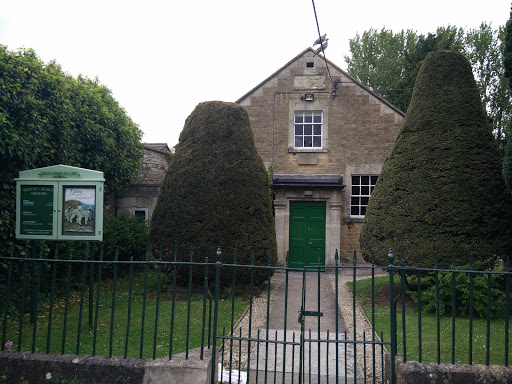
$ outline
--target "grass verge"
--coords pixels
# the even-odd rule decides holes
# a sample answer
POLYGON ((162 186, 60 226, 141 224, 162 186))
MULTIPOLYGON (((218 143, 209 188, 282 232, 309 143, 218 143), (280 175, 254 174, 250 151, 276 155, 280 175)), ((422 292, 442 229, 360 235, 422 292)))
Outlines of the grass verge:
MULTIPOLYGON (((134 358, 152 358, 154 353, 156 358, 168 356, 171 339, 171 323, 173 323, 172 354, 183 352, 187 349, 187 318, 189 318, 188 349, 200 347, 202 338, 206 349, 208 342, 209 307, 207 299, 205 324, 203 328, 203 292, 193 294, 190 303, 190 315, 187 293, 181 295, 175 300, 173 320, 172 313, 172 295, 162 289, 158 309, 156 303, 157 276, 155 272, 148 275, 146 300, 144 302, 144 275, 140 274, 134 276, 131 300, 130 317, 128 310, 130 304, 127 278, 118 280, 113 312, 112 281, 101 282, 99 301, 96 303, 97 285, 94 286, 92 313, 89 309, 88 291, 84 299, 79 339, 81 292, 73 292, 70 296, 67 313, 65 317, 66 304, 64 298, 59 298, 54 304, 49 338, 49 303, 41 305, 38 311, 38 317, 35 329, 35 351, 46 352, 48 340, 50 353, 76 354, 79 340, 78 354, 123 357, 126 349, 126 356, 134 358), (95 337, 96 305, 98 309, 96 332, 95 337), (92 328, 88 325, 92 319, 92 328)), ((221 333, 224 326, 227 333, 231 326, 232 299, 220 299, 218 314, 218 332, 221 333)), ((30 313, 23 315, 21 350, 28 351, 32 350, 34 330, 34 324, 30 322, 30 313)), ((19 315, 7 319, 6 340, 13 341, 12 350, 18 350, 19 330, 19 315)), ((236 322, 250 303, 247 298, 235 298, 234 307, 234 322, 236 322)), ((210 325, 213 327, 213 308, 210 325)))
MULTIPOLYGON (((438 354, 440 363, 452 363, 452 349, 454 354, 454 362, 465 364, 486 364, 487 354, 489 348, 489 361, 491 365, 503 365, 505 361, 505 321, 503 317, 490 319, 490 338, 487 340, 487 322, 485 318, 473 317, 472 322, 472 337, 470 341, 470 319, 466 316, 460 316, 455 318, 455 332, 452 336, 452 317, 448 315, 439 315, 439 339, 438 334, 437 315, 434 313, 421 310, 421 343, 419 337, 419 312, 415 303, 410 300, 406 300, 405 321, 405 335, 406 355, 408 359, 419 360, 421 354, 421 361, 438 362, 438 354), (470 357, 470 344, 473 350, 470 357)), ((390 340, 389 283, 389 277, 375 277, 375 310, 374 314, 375 322, 375 331, 380 335, 382 330, 385 340, 390 340)), ((371 279, 365 279, 356 282, 356 296, 368 319, 372 320, 372 307, 371 303, 372 293, 371 279)), ((399 354, 404 354, 404 343, 401 301, 397 306, 397 350, 399 354)), ((509 361, 512 361, 512 354, 509 347, 508 355, 509 361)), ((353 293, 353 283, 349 282, 349 288, 353 293)), ((395 294, 399 294, 399 286, 395 290, 395 294)), ((511 329, 509 329, 509 337, 512 341, 511 329)))

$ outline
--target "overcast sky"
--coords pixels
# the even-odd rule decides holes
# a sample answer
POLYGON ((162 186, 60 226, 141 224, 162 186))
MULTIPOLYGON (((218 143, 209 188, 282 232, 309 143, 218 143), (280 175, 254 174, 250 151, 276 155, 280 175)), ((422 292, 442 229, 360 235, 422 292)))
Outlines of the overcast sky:
MULTIPOLYGON (((113 92, 115 98, 144 133, 143 142, 166 142, 170 147, 176 144, 186 118, 198 103, 211 100, 235 101, 313 43, 318 36, 312 0, 187 0, 179 1, 148 0, 144 1, 118 0, 0 0, 0 43, 12 50, 22 47, 33 48, 44 62, 55 60, 64 70, 75 77, 79 74, 98 79, 113 92)), ((344 56, 349 55, 348 43, 355 35, 371 28, 380 29, 384 27, 397 31, 411 29, 422 33, 435 32, 437 27, 450 25, 470 29, 477 28, 484 20, 495 28, 506 23, 510 14, 510 0, 432 0, 419 2, 408 0, 370 0, 364 1, 314 0, 321 32, 328 34, 329 42, 326 57, 346 70, 344 56)))

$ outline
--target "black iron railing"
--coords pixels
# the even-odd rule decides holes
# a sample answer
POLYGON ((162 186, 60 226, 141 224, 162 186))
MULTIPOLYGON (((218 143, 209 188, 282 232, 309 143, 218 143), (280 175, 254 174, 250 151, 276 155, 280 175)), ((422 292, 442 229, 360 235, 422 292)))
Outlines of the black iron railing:
POLYGON ((104 260, 102 251, 88 245, 78 251, 69 250, 63 255, 43 244, 28 245, 20 252, 12 251, 10 257, 0 257, 0 303, 2 307, 1 348, 35 352, 146 358, 169 357, 184 351, 187 359, 190 348, 201 348, 200 358, 204 359, 204 350, 220 352, 212 354, 212 383, 217 379, 217 363, 222 365, 221 379, 234 380, 244 371, 248 382, 279 382, 287 377, 301 384, 316 375, 319 383, 324 375, 335 383, 349 381, 384 382, 384 355, 387 349, 390 354, 390 381, 395 382, 395 357, 399 352, 404 363, 410 359, 443 363, 509 364, 510 265, 508 260, 503 268, 478 270, 472 258, 468 267, 457 267, 453 257, 451 268, 437 268, 437 258, 433 268, 422 268, 419 256, 416 266, 405 266, 403 252, 399 265, 390 250, 388 267, 376 266, 374 262, 358 266, 355 251, 352 265, 339 265, 338 252, 334 258, 334 265, 316 265, 298 269, 272 265, 272 254, 268 258, 268 265, 254 265, 255 255, 251 254, 251 265, 238 265, 236 250, 232 256, 223 256, 219 248, 214 260, 195 261, 192 250, 185 261, 179 261, 176 248, 168 260, 162 260, 162 249, 153 258, 148 248, 144 260, 119 260, 117 251, 113 260, 104 260), (351 286, 350 307, 339 316, 340 293, 348 280, 351 286), (283 296, 278 329, 270 324, 275 309, 271 305, 274 295, 283 296), (323 313, 334 307, 335 318, 331 329, 323 323, 323 313), (320 284, 325 279, 335 289, 332 298, 325 297, 320 284), (263 287, 254 285, 254 275, 265 272, 267 280, 263 287), (356 316, 358 311, 365 311, 369 323, 364 328, 356 316), (220 281, 222 270, 230 271, 231 281, 220 281), (242 272, 249 275, 249 286, 244 286, 240 278, 242 272), (313 330, 305 328, 306 319, 313 319, 313 330), (388 292, 388 300, 378 300, 383 289, 388 292), (247 324, 243 327, 237 322, 243 313, 247 324), (313 299, 306 300, 307 289, 313 290, 313 299), (292 280, 302 288, 289 289, 292 280), (275 293, 272 287, 277 280, 281 284, 275 293), (298 312, 298 323, 289 321, 298 312), (341 326, 350 319, 352 326, 341 326), (256 302, 262 310, 255 312, 256 302), (297 299, 296 308, 292 306, 293 299, 297 299))

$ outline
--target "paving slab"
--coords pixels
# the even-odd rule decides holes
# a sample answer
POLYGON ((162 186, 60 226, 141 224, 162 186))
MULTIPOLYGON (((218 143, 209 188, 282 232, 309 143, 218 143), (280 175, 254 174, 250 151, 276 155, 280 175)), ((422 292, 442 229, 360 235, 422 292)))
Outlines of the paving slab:
MULTIPOLYGON (((337 338, 335 333, 320 332, 320 339, 317 332, 309 331, 304 333, 303 358, 301 360, 300 331, 286 331, 271 329, 268 333, 268 339, 266 331, 260 332, 260 337, 264 342, 257 343, 255 352, 251 357, 250 367, 251 371, 250 383, 273 383, 275 377, 277 383, 299 383, 299 373, 303 374, 303 383, 336 383, 336 376, 340 383, 354 383, 354 373, 355 369, 354 348, 352 343, 345 343, 345 334, 338 334, 337 338), (338 344, 338 351, 335 349, 338 344), (302 370, 300 366, 302 361, 302 370)), ((362 377, 362 370, 357 366, 357 376, 362 377)))
POLYGON ((320 312, 324 315, 320 317, 307 316, 305 319, 305 330, 311 329, 317 331, 320 324, 320 331, 328 331, 335 332, 336 328, 336 313, 338 316, 338 332, 342 332, 346 329, 343 317, 336 302, 335 294, 332 288, 333 274, 320 272, 320 286, 318 283, 318 272, 307 271, 303 276, 303 272, 288 272, 288 284, 286 284, 286 273, 276 273, 272 278, 281 280, 280 287, 276 293, 269 317, 269 328, 276 329, 285 329, 285 324, 284 322, 286 310, 286 330, 300 330, 301 326, 298 320, 298 314, 301 309, 303 280, 306 286, 305 295, 305 310, 312 312, 320 312))
POLYGON ((276 273, 272 278, 281 280, 280 286, 275 295, 268 319, 268 334, 264 328, 260 333, 259 339, 264 341, 256 343, 250 360, 250 383, 299 383, 299 372, 304 374, 302 382, 313 383, 336 383, 336 377, 340 383, 354 383, 354 371, 357 377, 362 377, 362 372, 354 360, 354 343, 345 343, 345 323, 338 306, 332 284, 335 278, 334 274, 313 272, 288 272, 288 281, 285 273, 276 273), (305 283, 304 298, 305 310, 311 313, 321 313, 323 316, 305 316, 303 349, 301 351, 301 325, 298 321, 298 314, 303 303, 302 298, 304 282, 305 283), (336 320, 339 328, 336 335, 336 320), (302 352, 303 359, 300 358, 302 352))

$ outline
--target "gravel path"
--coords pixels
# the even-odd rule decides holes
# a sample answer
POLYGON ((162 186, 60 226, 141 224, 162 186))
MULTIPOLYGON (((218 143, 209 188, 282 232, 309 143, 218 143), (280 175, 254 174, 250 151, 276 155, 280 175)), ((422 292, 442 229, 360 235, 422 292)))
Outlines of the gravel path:
MULTIPOLYGON (((231 353, 231 343, 225 341, 223 359, 224 357, 223 369, 228 370, 230 366, 238 370, 246 371, 248 366, 248 343, 243 341, 241 347, 239 342, 235 340, 232 344, 232 356, 231 353), (240 347, 242 357, 240 361, 239 355, 240 347)), ((264 287, 261 291, 260 296, 253 299, 252 309, 251 330, 251 337, 256 339, 258 329, 265 329, 267 317, 267 305, 268 287, 264 287)), ((249 332, 249 307, 236 325, 233 332, 236 337, 240 336, 240 328, 242 331, 242 337, 248 338, 249 332)), ((271 279, 271 284, 270 305, 271 307, 275 299, 275 295, 280 286, 281 281, 275 279, 271 279)), ((255 352, 254 341, 251 345, 251 354, 255 352)))
MULTIPOLYGON (((344 274, 339 275, 338 298, 338 303, 340 311, 344 319, 347 331, 347 336, 349 339, 353 338, 353 309, 352 294, 349 290, 347 283, 352 280, 351 272, 350 275, 344 274)), ((223 369, 228 370, 230 365, 235 369, 247 370, 248 362, 247 363, 248 342, 242 342, 241 349, 242 359, 239 358, 240 344, 237 340, 232 343, 232 355, 229 341, 225 343, 223 369)), ((265 329, 267 317, 267 288, 263 288, 260 296, 253 299, 252 312, 251 336, 256 339, 257 329, 265 329)), ((372 328, 361 307, 357 303, 356 308, 356 340, 363 340, 363 331, 367 339, 371 339, 372 328)), ((249 311, 247 311, 234 328, 234 334, 237 338, 240 334, 240 328, 242 331, 242 337, 248 337, 249 321, 249 311)), ((373 382, 372 349, 369 344, 366 348, 366 363, 367 367, 366 371, 367 382, 373 382)), ((377 383, 381 383, 381 375, 382 365, 380 347, 376 347, 376 354, 375 369, 377 383)), ((279 288, 281 283, 280 279, 272 279, 271 284, 270 307, 275 302, 275 295, 279 288)), ((364 367, 364 355, 363 348, 360 344, 357 348, 357 354, 358 364, 361 369, 364 367)), ((255 352, 254 343, 251 343, 251 354, 255 352)), ((357 280, 368 278, 368 276, 358 276, 357 280)), ((332 280, 332 289, 335 290, 334 278, 332 280)), ((329 279, 329 274, 325 274, 324 277, 329 279)))
MULTIPOLYGON (((338 292, 339 290, 338 303, 341 312, 344 318, 347 329, 347 337, 353 339, 354 332, 353 329, 353 301, 352 294, 346 284, 354 279, 351 277, 343 276, 339 278, 338 292)), ((359 304, 360 303, 356 303, 356 340, 363 340, 363 333, 365 333, 367 341, 371 338, 372 332, 371 324, 368 320, 359 304)), ((369 344, 366 348, 366 382, 373 383, 373 349, 369 344)), ((378 346, 375 353, 375 370, 376 374, 375 383, 382 383, 382 376, 381 374, 383 366, 381 356, 380 349, 378 346)), ((364 350, 362 346, 357 346, 357 356, 359 367, 364 368, 364 350)), ((357 277, 356 280, 366 279, 368 276, 357 277)), ((333 283, 333 291, 336 285, 333 283)), ((379 339, 378 334, 375 339, 379 339)))

